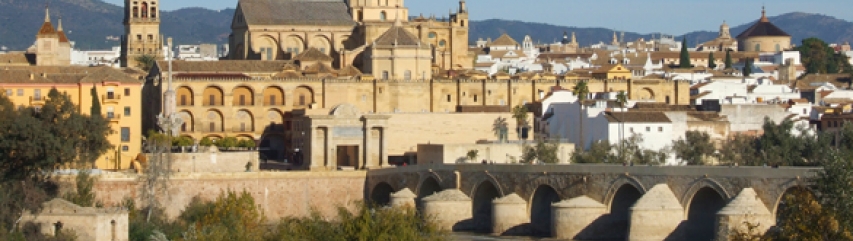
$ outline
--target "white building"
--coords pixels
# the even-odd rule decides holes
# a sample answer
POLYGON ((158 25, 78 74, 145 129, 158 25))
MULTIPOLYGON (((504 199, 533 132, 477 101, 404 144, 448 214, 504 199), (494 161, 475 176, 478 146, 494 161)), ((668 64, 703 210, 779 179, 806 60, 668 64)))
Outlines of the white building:
POLYGON ((71 59, 71 65, 88 66, 104 66, 119 67, 120 47, 116 46, 109 50, 97 50, 83 51, 75 49, 72 50, 71 59))

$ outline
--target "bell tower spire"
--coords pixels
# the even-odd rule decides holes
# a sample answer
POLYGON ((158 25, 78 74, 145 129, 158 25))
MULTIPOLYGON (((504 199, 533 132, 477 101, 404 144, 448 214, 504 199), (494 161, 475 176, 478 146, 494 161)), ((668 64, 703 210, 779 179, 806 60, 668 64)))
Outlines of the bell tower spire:
POLYGON ((50 21, 49 4, 49 3, 45 5, 45 18, 44 22, 50 22, 50 21))

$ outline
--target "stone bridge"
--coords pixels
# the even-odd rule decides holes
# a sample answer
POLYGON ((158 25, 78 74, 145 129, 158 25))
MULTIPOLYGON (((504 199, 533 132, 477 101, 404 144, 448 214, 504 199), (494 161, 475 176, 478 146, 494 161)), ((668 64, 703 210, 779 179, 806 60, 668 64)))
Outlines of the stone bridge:
POLYGON ((369 170, 366 187, 367 197, 375 203, 394 206, 413 204, 424 214, 446 229, 485 232, 502 235, 522 235, 545 236, 564 239, 603 240, 727 240, 729 232, 734 228, 745 228, 744 221, 759 225, 760 230, 766 230, 775 225, 776 215, 785 193, 798 188, 807 189, 809 180, 814 177, 820 169, 808 168, 729 167, 670 167, 598 165, 417 165, 388 169, 369 170))

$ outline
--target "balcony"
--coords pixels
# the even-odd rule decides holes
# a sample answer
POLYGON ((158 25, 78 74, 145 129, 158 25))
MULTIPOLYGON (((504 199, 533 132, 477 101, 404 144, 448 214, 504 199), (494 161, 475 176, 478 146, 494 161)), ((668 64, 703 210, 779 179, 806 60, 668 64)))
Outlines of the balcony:
POLYGON ((119 122, 121 118, 121 116, 120 114, 116 114, 111 112, 108 112, 105 116, 105 118, 111 122, 119 122))
POLYGON ((109 103, 117 104, 119 103, 121 99, 121 95, 111 94, 107 93, 109 94, 103 95, 102 96, 102 102, 106 104, 109 103))
POLYGON ((40 106, 45 104, 45 98, 42 96, 31 96, 29 99, 29 104, 32 106, 40 106))

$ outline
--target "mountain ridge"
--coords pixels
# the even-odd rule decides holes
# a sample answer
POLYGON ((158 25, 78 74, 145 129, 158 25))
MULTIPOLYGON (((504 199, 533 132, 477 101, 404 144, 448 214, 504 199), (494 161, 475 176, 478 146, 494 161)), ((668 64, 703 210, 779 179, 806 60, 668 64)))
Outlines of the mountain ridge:
MULTIPOLYGON (((105 49, 119 45, 118 37, 124 34, 123 17, 123 7, 97 0, 52 0, 50 5, 52 21, 56 21, 62 15, 63 26, 69 39, 76 42, 76 48, 84 50, 105 49)), ((176 44, 227 43, 230 32, 230 25, 235 9, 212 10, 199 7, 193 7, 161 12, 161 34, 173 37, 176 44)), ((530 35, 537 43, 549 43, 561 40, 564 32, 575 32, 580 44, 584 46, 601 42, 610 43, 614 30, 602 27, 581 27, 498 19, 471 21, 469 39, 472 44, 478 39, 496 38, 505 32, 517 40, 523 39, 525 35, 530 35)), ((0 0, 0 37, 0 46, 4 46, 11 50, 24 50, 34 42, 36 33, 44 18, 44 4, 34 0, 0 0)), ((817 37, 831 43, 840 43, 853 40, 853 23, 827 15, 799 12, 792 12, 769 18, 772 22, 793 36, 792 43, 799 44, 803 38, 817 37)), ((675 37, 679 39, 686 37, 690 46, 717 38, 718 32, 712 31, 694 31, 675 37)), ((650 39, 661 34, 625 32, 625 41, 633 41, 640 38, 650 39)), ((755 21, 731 26, 731 34, 735 36, 753 24, 755 21)))

